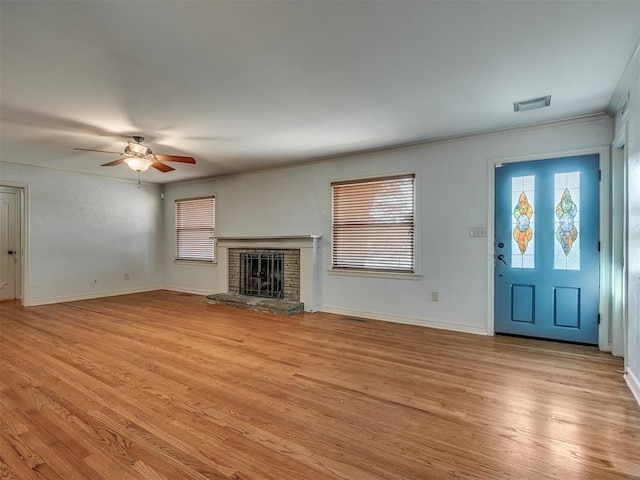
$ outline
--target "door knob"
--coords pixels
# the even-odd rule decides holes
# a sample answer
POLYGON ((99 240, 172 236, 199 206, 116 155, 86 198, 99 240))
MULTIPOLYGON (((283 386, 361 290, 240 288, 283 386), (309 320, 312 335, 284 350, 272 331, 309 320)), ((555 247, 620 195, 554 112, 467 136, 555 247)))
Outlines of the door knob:
POLYGON ((11 250, 9 250, 8 253, 10 255, 12 255, 16 253, 15 251, 11 250))
POLYGON ((507 261, 506 263, 505 256, 503 254, 499 254, 497 258, 498 258, 498 260, 502 261, 504 264, 508 266, 507 261))

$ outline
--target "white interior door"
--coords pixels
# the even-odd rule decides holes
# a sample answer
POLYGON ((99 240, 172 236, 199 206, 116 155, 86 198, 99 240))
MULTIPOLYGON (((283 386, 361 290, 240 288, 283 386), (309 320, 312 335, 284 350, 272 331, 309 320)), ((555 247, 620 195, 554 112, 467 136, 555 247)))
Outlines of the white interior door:
POLYGON ((20 262, 21 257, 20 250, 19 205, 19 197, 20 193, 18 189, 7 187, 0 187, 0 301, 8 300, 12 300, 20 296, 19 284, 20 262))

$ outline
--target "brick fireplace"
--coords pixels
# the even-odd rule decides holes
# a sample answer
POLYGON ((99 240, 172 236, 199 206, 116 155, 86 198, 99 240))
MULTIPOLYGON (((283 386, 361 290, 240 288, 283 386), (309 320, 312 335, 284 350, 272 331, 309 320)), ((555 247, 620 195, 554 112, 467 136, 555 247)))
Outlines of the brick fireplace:
POLYGON ((319 241, 321 237, 317 235, 305 236, 257 237, 217 237, 218 281, 220 293, 241 294, 241 255, 245 253, 271 255, 269 254, 284 254, 282 277, 283 286, 282 301, 304 302, 304 310, 310 312, 317 311, 319 302, 320 253, 319 248, 319 241))

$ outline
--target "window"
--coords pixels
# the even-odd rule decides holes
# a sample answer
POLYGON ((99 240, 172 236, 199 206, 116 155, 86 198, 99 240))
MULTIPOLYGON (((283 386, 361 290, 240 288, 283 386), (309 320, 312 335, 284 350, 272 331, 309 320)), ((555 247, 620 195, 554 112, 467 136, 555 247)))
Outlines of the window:
POLYGON ((415 174, 406 175, 332 183, 332 268, 338 270, 356 270, 390 272, 415 273, 415 174))
POLYGON ((580 270, 580 210, 580 171, 554 174, 555 210, 555 231, 554 254, 554 269, 565 270, 580 270))
POLYGON ((215 197, 209 197, 192 199, 176 200, 176 260, 214 261, 215 257, 214 241, 215 227, 215 197))
POLYGON ((517 176, 512 178, 511 203, 513 206, 513 212, 511 216, 512 240, 511 268, 535 269, 535 262, 536 240, 537 232, 535 223, 536 221, 535 190, 535 175, 529 175, 527 176, 517 176))

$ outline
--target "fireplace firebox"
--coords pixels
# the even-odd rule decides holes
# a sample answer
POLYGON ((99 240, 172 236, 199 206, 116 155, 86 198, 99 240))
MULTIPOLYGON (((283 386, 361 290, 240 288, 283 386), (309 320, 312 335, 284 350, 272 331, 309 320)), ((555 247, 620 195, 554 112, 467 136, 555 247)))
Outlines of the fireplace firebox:
POLYGON ((253 253, 246 252, 240 254, 240 294, 253 296, 283 299, 283 277, 284 253, 253 253))

